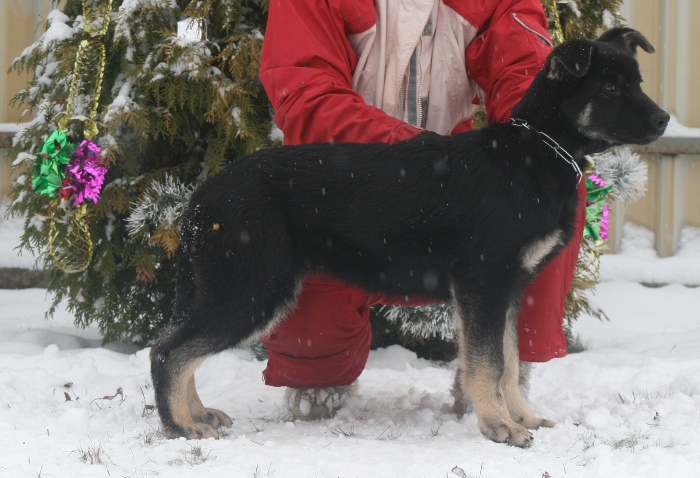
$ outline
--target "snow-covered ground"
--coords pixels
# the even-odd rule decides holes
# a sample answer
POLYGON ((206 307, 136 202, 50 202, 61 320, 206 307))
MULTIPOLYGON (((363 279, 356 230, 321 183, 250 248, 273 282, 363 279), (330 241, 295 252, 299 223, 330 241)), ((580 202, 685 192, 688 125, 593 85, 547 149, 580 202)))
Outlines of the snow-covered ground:
MULTIPOLYGON (((0 291, 0 477, 262 477, 289 478, 338 477, 528 477, 700 477, 700 287, 688 287, 681 284, 700 284, 700 232, 689 228, 684 234, 683 250, 673 258, 660 259, 652 252, 648 230, 627 226, 621 254, 602 258, 602 278, 594 300, 613 320, 607 324, 583 317, 575 328, 591 349, 534 368, 530 396, 536 413, 559 422, 555 428, 536 431, 534 446, 524 450, 490 442, 479 433, 474 415, 459 419, 450 411, 453 364, 432 364, 397 346, 372 352, 355 397, 332 419, 311 423, 290 421, 282 407, 283 389, 263 386, 260 375, 265 365, 246 351, 227 352, 205 362, 196 376, 204 404, 222 409, 235 419, 233 426, 220 440, 185 441, 161 439, 157 432, 159 424, 149 376, 148 350, 130 350, 126 345, 100 349, 96 330, 75 330, 70 313, 61 307, 51 321, 43 318, 49 300, 45 290, 0 291), (637 282, 665 282, 666 286, 648 289, 637 282)), ((0 220, 0 266, 16 266, 11 236, 19 230, 16 222, 0 220)))

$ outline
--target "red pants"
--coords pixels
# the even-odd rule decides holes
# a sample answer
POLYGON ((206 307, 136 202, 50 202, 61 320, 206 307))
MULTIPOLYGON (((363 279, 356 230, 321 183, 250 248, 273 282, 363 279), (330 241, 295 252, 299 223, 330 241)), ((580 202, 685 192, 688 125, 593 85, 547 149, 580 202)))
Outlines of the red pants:
MULTIPOLYGON (((270 357, 263 375, 266 385, 308 388, 347 385, 355 381, 363 370, 369 354, 372 336, 369 318, 369 307, 388 302, 382 298, 320 275, 311 275, 305 280, 295 311, 277 326, 263 341, 270 357)), ((586 186, 583 180, 579 188, 579 202, 573 238, 557 257, 550 262, 526 290, 522 301, 518 324, 520 360, 533 362, 543 362, 566 355, 566 341, 563 331, 563 315, 565 300, 573 278, 585 221, 586 186)))

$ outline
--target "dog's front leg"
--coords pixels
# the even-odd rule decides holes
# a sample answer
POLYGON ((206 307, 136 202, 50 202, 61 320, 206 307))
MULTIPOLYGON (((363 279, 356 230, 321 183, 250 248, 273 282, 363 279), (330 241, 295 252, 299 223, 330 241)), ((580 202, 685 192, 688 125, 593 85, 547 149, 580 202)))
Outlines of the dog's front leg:
POLYGON ((504 350, 504 338, 508 297, 494 297, 495 291, 504 291, 501 284, 490 289, 484 287, 483 283, 475 287, 470 287, 465 284, 458 285, 453 283, 452 293, 458 331, 458 349, 462 388, 472 402, 482 433, 491 440, 498 442, 506 442, 514 446, 525 447, 531 445, 532 437, 529 431, 511 418, 501 384, 505 369, 504 350))
POLYGON ((541 427, 552 427, 556 424, 549 420, 536 417, 532 413, 518 386, 520 361, 519 360, 517 319, 519 308, 519 297, 512 300, 506 314, 506 322, 503 339, 504 363, 504 372, 501 378, 501 389, 504 393, 507 409, 511 418, 516 422, 529 429, 537 429, 541 427))

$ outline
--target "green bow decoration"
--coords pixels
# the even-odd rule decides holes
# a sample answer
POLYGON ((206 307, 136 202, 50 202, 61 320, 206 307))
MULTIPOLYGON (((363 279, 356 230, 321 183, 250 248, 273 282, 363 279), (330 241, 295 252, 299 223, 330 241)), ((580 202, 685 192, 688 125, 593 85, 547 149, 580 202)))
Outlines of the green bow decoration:
POLYGON ((41 151, 37 156, 34 167, 34 173, 32 183, 33 191, 55 199, 65 177, 65 167, 70 161, 72 156, 76 149, 76 145, 69 141, 65 132, 58 130, 54 130, 49 136, 44 143, 41 151))

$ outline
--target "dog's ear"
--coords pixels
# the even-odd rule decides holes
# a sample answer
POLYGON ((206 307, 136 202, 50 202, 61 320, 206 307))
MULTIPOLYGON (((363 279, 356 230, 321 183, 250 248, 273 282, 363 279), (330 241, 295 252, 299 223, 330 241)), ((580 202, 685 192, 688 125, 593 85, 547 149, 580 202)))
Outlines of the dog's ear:
POLYGON ((579 78, 584 76, 589 69, 594 47, 591 42, 584 40, 572 40, 564 43, 556 48, 550 56, 547 74, 548 79, 561 80, 569 75, 579 78))
POLYGON ((641 47, 646 53, 654 53, 655 49, 645 37, 639 32, 633 29, 625 27, 617 27, 606 31, 597 41, 610 43, 629 52, 631 55, 636 56, 637 51, 637 47, 641 47))

